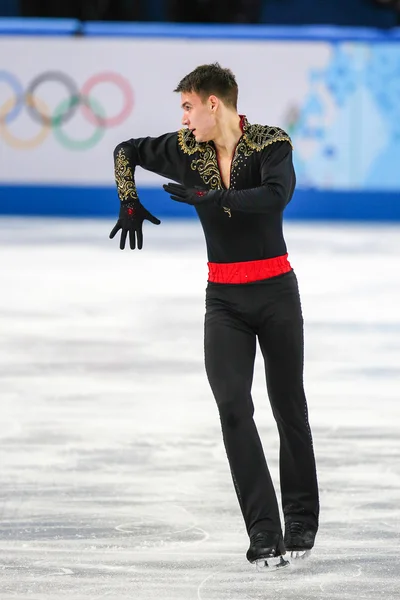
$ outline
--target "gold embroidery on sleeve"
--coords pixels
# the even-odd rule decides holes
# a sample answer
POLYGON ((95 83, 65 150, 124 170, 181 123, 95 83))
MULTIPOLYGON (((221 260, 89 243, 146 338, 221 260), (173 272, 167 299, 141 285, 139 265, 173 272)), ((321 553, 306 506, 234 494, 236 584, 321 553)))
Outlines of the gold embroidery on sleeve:
POLYGON ((119 197, 121 202, 138 200, 138 196, 131 166, 130 166, 124 150, 122 148, 118 151, 115 163, 115 179, 119 197))

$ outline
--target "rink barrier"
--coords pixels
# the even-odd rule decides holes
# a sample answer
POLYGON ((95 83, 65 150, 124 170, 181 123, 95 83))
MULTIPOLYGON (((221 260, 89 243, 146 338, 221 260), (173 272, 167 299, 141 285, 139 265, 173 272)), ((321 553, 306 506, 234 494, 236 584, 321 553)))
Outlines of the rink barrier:
POLYGON ((282 26, 234 24, 210 24, 204 25, 185 23, 171 23, 143 22, 137 23, 115 22, 84 22, 74 19, 5 18, 0 18, 0 35, 41 35, 46 36, 57 35, 76 35, 118 37, 146 37, 192 39, 230 39, 253 40, 312 41, 337 42, 350 41, 369 42, 400 42, 400 27, 385 30, 366 27, 346 27, 326 25, 294 26, 282 26))
POLYGON ((82 34, 90 36, 154 37, 163 38, 175 38, 200 39, 205 38, 224 39, 259 40, 305 41, 339 42, 348 41, 383 42, 400 40, 400 27, 385 31, 377 29, 368 28, 342 27, 318 25, 308 26, 287 26, 212 24, 202 25, 182 23, 172 24, 150 23, 118 23, 88 22, 82 24, 82 34))
POLYGON ((52 19, 30 18, 2 18, 0 21, 0 35, 53 36, 60 36, 75 35, 81 30, 81 21, 74 19, 52 19))
MULTIPOLYGON (((0 214, 9 215, 45 216, 91 218, 98 217, 116 219, 119 211, 119 202, 115 188, 107 186, 94 187, 39 185, 33 186, 0 185, 0 214)), ((372 222, 387 222, 400 221, 400 192, 368 191, 329 191, 297 189, 284 214, 285 219, 302 220, 320 220, 372 222)), ((139 190, 140 199, 149 211, 161 219, 188 219, 197 217, 193 207, 170 200, 162 188, 144 187, 139 190)))

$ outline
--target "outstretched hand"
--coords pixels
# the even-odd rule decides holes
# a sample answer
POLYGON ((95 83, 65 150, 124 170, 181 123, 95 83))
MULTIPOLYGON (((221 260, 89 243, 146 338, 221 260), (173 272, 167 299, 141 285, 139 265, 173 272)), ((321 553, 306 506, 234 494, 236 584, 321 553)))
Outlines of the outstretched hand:
POLYGON ((169 194, 172 200, 184 203, 195 206, 198 205, 203 204, 210 201, 210 192, 207 190, 199 188, 188 188, 182 185, 175 183, 169 183, 163 185, 164 190, 169 194))
POLYGON ((142 249, 143 245, 143 221, 147 220, 156 225, 159 225, 161 221, 155 217, 138 201, 134 202, 135 203, 125 202, 121 203, 120 211, 118 221, 108 236, 112 239, 121 229, 120 244, 120 250, 124 249, 128 232, 129 234, 130 249, 142 249))

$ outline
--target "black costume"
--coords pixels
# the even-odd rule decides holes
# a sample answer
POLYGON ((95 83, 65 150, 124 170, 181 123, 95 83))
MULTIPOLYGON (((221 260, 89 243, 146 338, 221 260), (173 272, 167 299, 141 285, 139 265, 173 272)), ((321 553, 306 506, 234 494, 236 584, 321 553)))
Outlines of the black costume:
POLYGON ((131 139, 117 146, 114 153, 116 181, 121 202, 120 226, 130 216, 149 214, 139 202, 134 181, 134 170, 137 165, 185 185, 167 187, 167 191, 178 194, 174 198, 194 205, 204 230, 209 260, 209 280, 206 295, 205 336, 205 359, 207 375, 219 409, 224 442, 238 499, 249 535, 253 536, 263 530, 280 533, 281 529, 277 500, 253 417, 251 390, 257 337, 264 357, 269 397, 280 435, 280 474, 282 502, 285 521, 295 520, 307 523, 316 530, 318 526, 319 504, 315 463, 303 384, 303 322, 296 277, 288 262, 282 230, 283 210, 292 197, 295 185, 291 140, 280 128, 249 124, 244 116, 241 120, 242 134, 232 159, 230 189, 225 189, 221 177, 214 143, 197 143, 193 134, 185 129, 156 138, 131 139))

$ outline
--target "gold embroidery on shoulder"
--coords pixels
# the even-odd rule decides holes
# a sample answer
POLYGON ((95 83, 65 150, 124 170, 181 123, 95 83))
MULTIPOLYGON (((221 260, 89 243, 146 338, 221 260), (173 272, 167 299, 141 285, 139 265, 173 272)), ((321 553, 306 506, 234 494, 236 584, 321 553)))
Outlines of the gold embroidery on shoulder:
POLYGON ((237 179, 242 168, 246 165, 247 159, 255 152, 259 152, 272 143, 280 141, 287 141, 292 145, 290 138, 283 130, 277 127, 272 127, 260 125, 251 125, 244 116, 243 119, 243 134, 238 144, 232 161, 231 174, 231 188, 235 188, 237 184, 237 179))
POLYGON ((192 170, 197 170, 204 183, 212 189, 223 189, 221 177, 219 169, 215 150, 213 146, 207 143, 202 149, 201 157, 192 161, 191 166, 192 170))
POLYGON ((191 155, 199 151, 203 151, 203 147, 197 143, 195 137, 192 132, 188 129, 181 129, 178 133, 178 142, 179 146, 184 153, 191 155))
POLYGON ((274 127, 255 124, 253 125, 247 124, 244 131, 243 138, 249 148, 256 151, 260 151, 272 143, 282 141, 288 141, 292 145, 291 139, 287 133, 278 127, 274 127))
POLYGON ((132 169, 126 156, 125 152, 122 148, 118 151, 115 163, 115 180, 117 185, 118 195, 121 202, 138 200, 138 197, 135 182, 134 182, 132 169))

